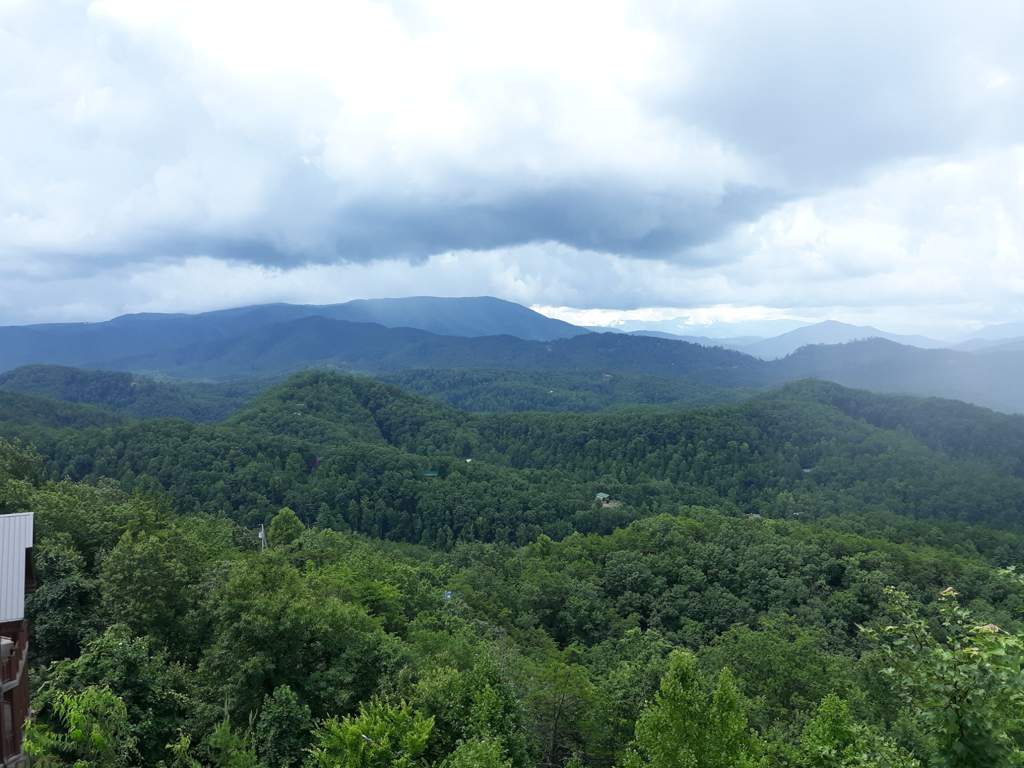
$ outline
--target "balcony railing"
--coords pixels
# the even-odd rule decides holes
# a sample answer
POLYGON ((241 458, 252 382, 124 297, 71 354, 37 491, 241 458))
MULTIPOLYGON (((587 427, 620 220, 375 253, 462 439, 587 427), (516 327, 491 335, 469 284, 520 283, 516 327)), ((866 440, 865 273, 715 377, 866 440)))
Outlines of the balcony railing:
POLYGON ((27 632, 23 627, 14 638, 9 638, 13 643, 13 647, 7 646, 5 656, 0 663, 0 692, 5 692, 18 686, 23 675, 27 657, 28 647, 28 637, 27 632))

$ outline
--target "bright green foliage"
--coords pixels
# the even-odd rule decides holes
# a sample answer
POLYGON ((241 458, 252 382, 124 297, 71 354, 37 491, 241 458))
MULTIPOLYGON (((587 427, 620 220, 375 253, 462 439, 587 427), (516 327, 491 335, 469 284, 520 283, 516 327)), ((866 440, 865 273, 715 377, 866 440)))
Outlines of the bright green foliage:
POLYGON ((813 717, 804 728, 793 761, 798 768, 918 768, 919 762, 897 746, 892 740, 885 737, 872 728, 854 720, 845 701, 834 695, 830 695, 823 701, 813 717))
POLYGON ((202 764, 191 755, 191 740, 189 736, 181 734, 178 739, 167 745, 167 750, 170 755, 169 761, 160 763, 160 768, 166 767, 167 768, 203 768, 202 764))
POLYGON ((283 507, 272 518, 267 534, 270 545, 274 547, 283 547, 293 544, 303 532, 305 528, 301 521, 293 510, 288 507, 283 507))
POLYGON ((392 706, 380 699, 374 699, 360 707, 358 716, 349 716, 342 719, 331 718, 320 724, 314 735, 314 745, 307 765, 311 768, 415 768, 426 765, 423 758, 433 725, 433 718, 421 715, 404 702, 392 706))
POLYGON ((208 743, 212 756, 212 764, 214 768, 261 768, 255 752, 250 734, 233 729, 227 716, 214 728, 208 739, 208 743))
POLYGON ((441 764, 440 768, 512 768, 512 762, 504 757, 500 742, 494 739, 474 739, 461 743, 441 764))
POLYGON ((606 641, 589 650, 585 657, 586 666, 590 671, 597 690, 596 701, 597 710, 592 716, 597 726, 590 752, 595 764, 606 765, 617 762, 625 746, 633 738, 636 716, 654 696, 667 667, 667 656, 672 647, 659 632, 651 630, 643 632, 638 629, 629 629, 621 637, 606 641))
POLYGON ((899 718, 928 768, 1007 768, 1024 762, 1024 643, 1019 635, 1009 633, 994 624, 982 624, 971 612, 958 604, 956 591, 948 587, 940 593, 938 603, 939 631, 936 635, 903 594, 891 589, 889 593, 898 622, 868 634, 883 645, 879 660, 886 666, 881 670, 900 706, 899 718))
POLYGON ((728 670, 723 670, 715 681, 702 677, 693 654, 677 651, 670 656, 668 669, 653 703, 642 712, 637 722, 635 739, 624 761, 625 768, 747 768, 764 765, 757 740, 748 728, 745 703, 728 670))
POLYGON ((126 706, 108 688, 91 686, 76 694, 60 693, 51 699, 47 721, 32 721, 26 730, 24 750, 39 768, 55 768, 59 766, 72 766, 76 768, 129 768, 139 764, 126 706))
POLYGON ((275 689, 271 695, 265 697, 255 726, 255 742, 258 755, 265 765, 277 768, 295 768, 301 764, 308 746, 313 723, 309 708, 301 703, 290 687, 283 685, 275 689))

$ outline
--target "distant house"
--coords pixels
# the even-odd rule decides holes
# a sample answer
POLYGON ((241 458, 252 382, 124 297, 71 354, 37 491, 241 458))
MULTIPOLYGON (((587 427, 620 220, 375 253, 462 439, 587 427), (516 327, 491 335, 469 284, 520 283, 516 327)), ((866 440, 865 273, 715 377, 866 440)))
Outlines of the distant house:
POLYGON ((28 760, 22 753, 22 738, 24 725, 29 709, 29 693, 27 669, 28 639, 28 626, 25 617, 25 595, 36 587, 32 564, 33 518, 31 513, 0 515, 0 768, 27 768, 28 760))
POLYGON ((595 495, 595 501, 605 508, 614 508, 622 506, 622 502, 614 499, 607 493, 600 492, 595 495))
POLYGON ((595 501, 603 504, 608 502, 611 498, 609 494, 602 492, 598 492, 595 497, 595 501))

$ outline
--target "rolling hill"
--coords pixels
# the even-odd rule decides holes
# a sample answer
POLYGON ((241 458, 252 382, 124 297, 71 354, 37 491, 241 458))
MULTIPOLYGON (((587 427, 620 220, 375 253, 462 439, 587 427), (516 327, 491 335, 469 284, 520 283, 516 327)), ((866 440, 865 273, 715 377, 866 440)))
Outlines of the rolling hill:
POLYGON ((336 320, 320 317, 309 317, 265 327, 227 340, 198 344, 173 351, 108 362, 114 369, 158 373, 182 378, 213 379, 277 375, 309 367, 328 367, 357 372, 372 373, 421 368, 465 369, 476 368, 553 371, 633 373, 667 377, 688 376, 707 383, 731 386, 756 386, 762 378, 763 363, 738 352, 661 339, 613 334, 589 334, 548 342, 529 341, 509 336, 475 337, 442 336, 418 330, 336 320))
POLYGON ((65 402, 95 406, 109 412, 133 418, 178 418, 199 422, 219 421, 234 412, 266 386, 264 382, 255 380, 217 384, 159 381, 125 372, 86 370, 62 366, 30 365, 0 374, 0 392, 48 398, 65 402))

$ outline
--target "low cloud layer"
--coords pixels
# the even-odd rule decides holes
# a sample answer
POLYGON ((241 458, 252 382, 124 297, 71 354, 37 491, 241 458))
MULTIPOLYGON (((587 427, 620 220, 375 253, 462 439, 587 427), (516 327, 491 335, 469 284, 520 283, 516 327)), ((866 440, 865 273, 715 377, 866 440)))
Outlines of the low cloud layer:
POLYGON ((604 308, 747 306, 879 320, 909 329, 949 320, 976 322, 1013 316, 1024 294, 1024 53, 1014 33, 1024 26, 1024 8, 1013 2, 986 4, 985 12, 955 2, 863 3, 558 3, 292 2, 287 4, 138 0, 43 2, 0 0, 0 281, 0 322, 102 318, 124 311, 201 309, 260 300, 331 301, 370 295, 493 293, 529 304, 604 308))

